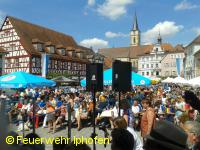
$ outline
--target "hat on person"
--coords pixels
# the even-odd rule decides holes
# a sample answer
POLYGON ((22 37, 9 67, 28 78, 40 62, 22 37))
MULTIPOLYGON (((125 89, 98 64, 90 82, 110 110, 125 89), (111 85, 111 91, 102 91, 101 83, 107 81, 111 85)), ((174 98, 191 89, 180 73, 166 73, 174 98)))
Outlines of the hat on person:
POLYGON ((35 100, 40 101, 42 99, 39 97, 35 100))
POLYGON ((153 128, 151 132, 146 138, 158 144, 171 150, 186 150, 187 148, 187 134, 180 128, 176 126, 170 122, 168 121, 164 121, 162 120, 157 122, 155 128, 153 128))

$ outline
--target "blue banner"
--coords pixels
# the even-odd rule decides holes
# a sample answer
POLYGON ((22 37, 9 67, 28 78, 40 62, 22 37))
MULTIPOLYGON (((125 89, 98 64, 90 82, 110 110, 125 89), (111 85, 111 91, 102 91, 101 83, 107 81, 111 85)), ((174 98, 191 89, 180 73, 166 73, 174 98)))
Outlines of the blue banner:
POLYGON ((180 58, 176 58, 176 63, 177 75, 180 76, 180 68, 181 70, 180 62, 180 58))
POLYGON ((49 59, 49 55, 46 54, 46 74, 48 74, 48 69, 49 59))
POLYGON ((48 68, 49 58, 48 54, 44 53, 42 55, 42 76, 46 78, 46 76, 48 72, 48 68))

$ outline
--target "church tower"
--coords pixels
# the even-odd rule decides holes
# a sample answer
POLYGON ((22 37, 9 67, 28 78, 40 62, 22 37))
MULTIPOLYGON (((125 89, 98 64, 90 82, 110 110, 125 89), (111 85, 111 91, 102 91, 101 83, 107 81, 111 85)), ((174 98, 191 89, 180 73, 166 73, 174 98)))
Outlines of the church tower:
POLYGON ((130 46, 139 46, 140 44, 140 31, 138 27, 137 16, 135 12, 134 22, 132 30, 131 28, 130 37, 130 46))
POLYGON ((162 43, 162 38, 160 34, 160 30, 159 33, 157 40, 157 44, 161 45, 162 43))

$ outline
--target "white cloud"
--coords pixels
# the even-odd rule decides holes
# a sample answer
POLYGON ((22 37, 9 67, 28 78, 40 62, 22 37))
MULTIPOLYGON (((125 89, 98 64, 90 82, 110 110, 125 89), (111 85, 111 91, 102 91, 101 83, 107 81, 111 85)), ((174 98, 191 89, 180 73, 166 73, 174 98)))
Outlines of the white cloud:
POLYGON ((199 7, 199 5, 193 4, 187 1, 188 0, 183 0, 183 1, 177 4, 174 8, 176 10, 181 10, 194 9, 199 7))
POLYGON ((195 31, 196 35, 200 35, 200 27, 196 27, 192 29, 194 33, 195 31))
POLYGON ((98 6, 97 11, 99 14, 112 20, 116 20, 120 17, 127 13, 127 7, 128 5, 133 3, 135 1, 133 0, 105 0, 105 2, 103 4, 98 6))
POLYGON ((88 14, 87 10, 86 12, 85 10, 83 13, 84 16, 87 16, 88 14))
POLYGON ((88 0, 88 6, 94 6, 95 4, 95 0, 88 0))
POLYGON ((95 38, 91 38, 89 39, 85 39, 80 42, 80 45, 90 48, 91 47, 96 51, 101 48, 105 48, 108 47, 108 41, 102 40, 104 39, 95 38))
POLYGON ((159 31, 160 31, 162 38, 168 37, 172 36, 181 31, 184 27, 181 25, 176 25, 176 23, 171 21, 163 21, 165 22, 160 22, 157 24, 152 28, 143 33, 142 34, 142 42, 146 43, 153 42, 155 41, 159 33, 159 31))
POLYGON ((123 37, 126 37, 130 35, 126 34, 120 32, 116 33, 109 31, 108 30, 105 34, 106 37, 109 38, 123 37))

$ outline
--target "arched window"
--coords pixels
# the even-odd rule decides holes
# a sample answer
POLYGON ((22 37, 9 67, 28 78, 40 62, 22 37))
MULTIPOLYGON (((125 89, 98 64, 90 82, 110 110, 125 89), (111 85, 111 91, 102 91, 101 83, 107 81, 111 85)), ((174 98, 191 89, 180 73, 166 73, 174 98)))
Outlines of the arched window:
POLYGON ((135 45, 136 41, 135 36, 133 39, 133 42, 135 45))

